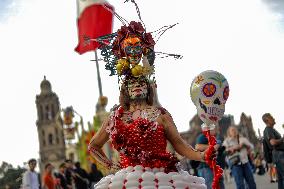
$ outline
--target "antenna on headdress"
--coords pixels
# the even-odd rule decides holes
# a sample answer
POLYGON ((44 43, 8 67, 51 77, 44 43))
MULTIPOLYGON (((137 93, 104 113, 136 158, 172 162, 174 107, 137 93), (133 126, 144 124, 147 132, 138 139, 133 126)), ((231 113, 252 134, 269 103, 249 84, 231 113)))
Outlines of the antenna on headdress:
POLYGON ((129 24, 127 21, 112 10, 107 7, 106 8, 110 11, 125 25, 120 28, 118 32, 96 38, 97 39, 88 39, 88 41, 93 40, 99 42, 101 51, 103 58, 106 63, 105 68, 106 70, 110 70, 110 76, 114 75, 118 75, 118 83, 125 76, 132 75, 136 77, 141 75, 151 77, 154 73, 154 61, 157 55, 161 58, 172 57, 175 59, 180 59, 183 57, 181 55, 169 53, 160 52, 156 52, 153 47, 163 34, 168 30, 172 28, 178 24, 178 23, 170 25, 164 26, 157 30, 156 31, 147 33, 145 24, 142 20, 139 8, 135 0, 125 0, 124 3, 129 2, 133 3, 135 5, 136 9, 140 22, 132 21, 129 24), (142 45, 146 52, 143 51, 142 64, 130 64, 128 59, 125 57, 126 55, 121 45, 122 40, 130 33, 136 34, 140 36, 139 39, 143 41, 142 45), (154 40, 152 35, 155 35, 154 40))
POLYGON ((143 25, 143 26, 145 30, 146 33, 146 27, 141 17, 141 14, 138 6, 136 2, 134 1, 136 0, 125 0, 125 2, 123 3, 129 2, 129 1, 133 3, 135 5, 136 9, 139 19, 143 25))
POLYGON ((128 21, 118 14, 116 12, 105 5, 103 5, 105 9, 106 9, 114 14, 115 16, 124 26, 129 24, 129 22, 128 21))
POLYGON ((181 55, 171 53, 157 52, 155 50, 155 54, 161 56, 158 58, 162 58, 173 57, 175 59, 181 59, 184 57, 181 55))
POLYGON ((157 43, 162 35, 168 30, 172 28, 178 24, 180 23, 175 23, 177 24, 167 25, 169 26, 164 26, 155 31, 154 31, 150 33, 154 33, 153 34, 157 32, 157 35, 156 33, 154 37, 155 39, 158 35, 158 38, 155 42, 157 43))
MULTIPOLYGON (((178 24, 180 23, 177 23, 175 24, 164 26, 160 28, 159 29, 152 32, 150 33, 155 34, 154 39, 155 39, 155 43, 157 43, 162 35, 168 30, 172 28, 178 24)), ((181 59, 184 57, 181 55, 169 53, 159 52, 155 51, 155 55, 159 56, 159 58, 173 57, 175 59, 181 59)))

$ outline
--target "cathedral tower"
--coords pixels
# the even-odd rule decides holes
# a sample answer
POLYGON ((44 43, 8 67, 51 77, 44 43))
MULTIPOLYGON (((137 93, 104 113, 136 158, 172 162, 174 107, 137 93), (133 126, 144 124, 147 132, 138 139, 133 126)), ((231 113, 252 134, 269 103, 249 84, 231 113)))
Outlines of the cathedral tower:
POLYGON ((40 163, 40 167, 41 173, 44 169, 45 164, 50 163, 56 168, 65 160, 65 143, 63 131, 63 125, 60 116, 60 105, 58 97, 52 90, 52 86, 45 76, 43 80, 40 85, 41 90, 40 94, 36 96, 37 117, 38 117, 36 122, 38 133, 39 143, 40 163))

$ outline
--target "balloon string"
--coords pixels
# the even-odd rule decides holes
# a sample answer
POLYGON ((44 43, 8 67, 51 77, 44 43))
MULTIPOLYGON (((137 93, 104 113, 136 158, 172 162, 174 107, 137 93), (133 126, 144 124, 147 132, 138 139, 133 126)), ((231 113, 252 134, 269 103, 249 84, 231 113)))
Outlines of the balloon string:
POLYGON ((203 133, 206 137, 208 139, 209 149, 207 152, 207 153, 205 156, 205 161, 212 170, 213 172, 213 174, 212 189, 220 189, 219 181, 221 178, 223 173, 223 169, 218 165, 217 166, 216 158, 211 158, 212 155, 215 150, 214 147, 215 146, 217 142, 216 143, 216 138, 210 134, 210 130, 207 130, 203 131, 203 133))

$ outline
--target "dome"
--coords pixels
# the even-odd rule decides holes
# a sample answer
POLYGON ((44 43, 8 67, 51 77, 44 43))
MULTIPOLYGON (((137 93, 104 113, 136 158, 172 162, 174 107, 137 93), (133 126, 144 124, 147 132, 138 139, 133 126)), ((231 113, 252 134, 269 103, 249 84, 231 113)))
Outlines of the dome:
POLYGON ((44 76, 44 78, 40 85, 41 91, 41 93, 48 93, 52 92, 52 88, 50 83, 47 79, 46 81, 46 76, 44 76))

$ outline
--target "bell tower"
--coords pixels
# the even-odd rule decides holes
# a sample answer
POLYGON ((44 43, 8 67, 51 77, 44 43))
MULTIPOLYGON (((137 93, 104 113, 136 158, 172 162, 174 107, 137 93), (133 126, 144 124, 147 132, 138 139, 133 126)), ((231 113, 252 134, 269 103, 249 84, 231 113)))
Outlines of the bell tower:
POLYGON ((52 87, 49 81, 48 81, 44 75, 44 78, 40 85, 41 90, 40 94, 36 95, 37 119, 36 123, 38 132, 40 160, 40 168, 41 172, 43 172, 45 164, 50 163, 56 168, 65 160, 65 143, 63 131, 63 126, 62 121, 60 117, 60 103, 57 95, 52 91, 52 87))

